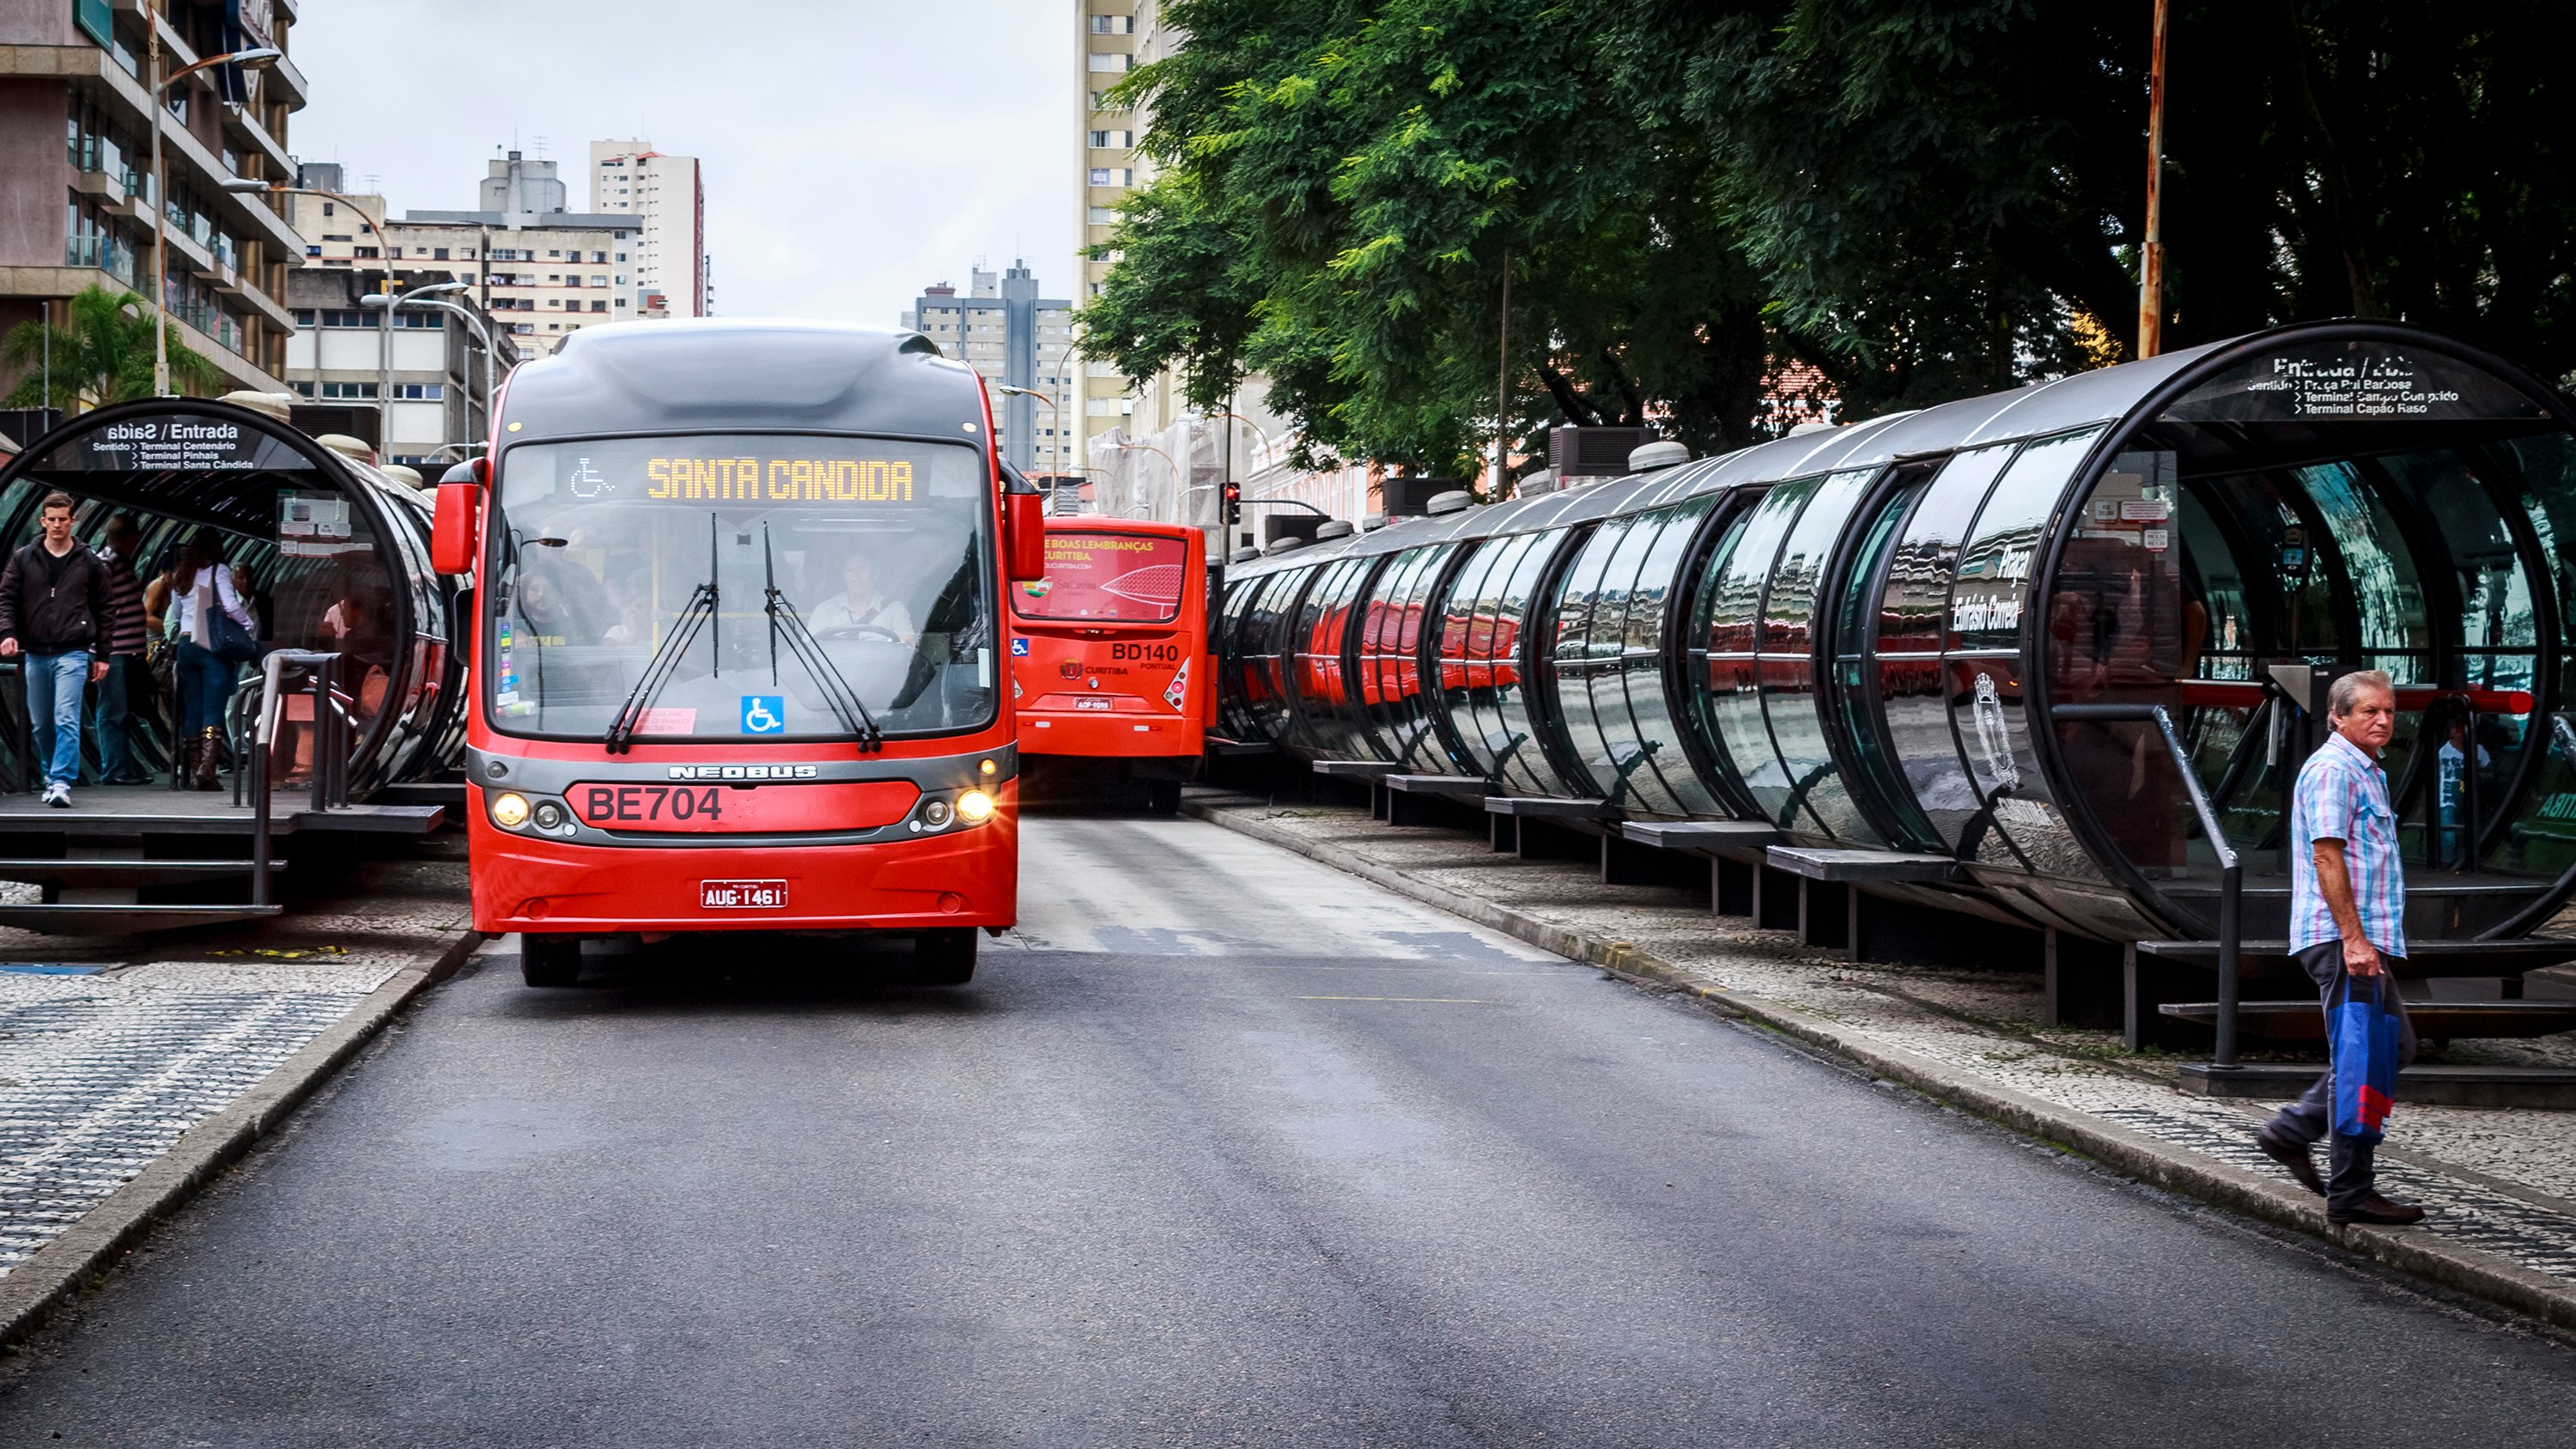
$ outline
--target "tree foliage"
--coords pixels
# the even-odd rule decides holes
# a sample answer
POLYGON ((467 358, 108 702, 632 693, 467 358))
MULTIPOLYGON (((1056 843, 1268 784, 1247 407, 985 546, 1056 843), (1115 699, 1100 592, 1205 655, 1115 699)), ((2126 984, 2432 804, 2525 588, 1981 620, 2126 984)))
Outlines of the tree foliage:
MULTIPOLYGON (((2094 5, 2006 0, 1171 0, 1161 17, 1190 41, 1122 88, 1152 113, 1141 145, 1160 170, 1124 211, 1107 288, 1084 313, 1088 351, 1140 377, 1181 365, 1194 400, 1212 406, 1252 371, 1316 448, 1441 471, 1458 465, 1493 436, 1497 363, 1514 383, 1513 437, 1554 422, 1647 421, 1704 448, 1760 435, 1765 368, 1791 357, 1821 368, 1852 417, 1988 390, 2127 356, 2136 326, 2150 0, 2094 5), (1497 355, 1506 256, 1511 278, 1508 359, 1497 355)), ((2554 0, 2429 8, 2408 0, 2175 0, 2168 55, 2167 346, 2229 336, 2286 320, 2347 314, 2404 317, 2477 338, 2556 377, 2576 369, 2576 175, 2558 124, 2570 87, 2551 43, 2554 0)))
MULTIPOLYGON (((155 378, 154 319, 145 314, 138 298, 93 284, 68 300, 68 327, 54 327, 39 318, 21 322, 0 339, 0 366, 24 371, 20 381, 0 402, 1 407, 55 407, 68 411, 152 396, 155 378)), ((191 392, 211 393, 224 381, 219 367, 181 341, 175 325, 166 324, 169 368, 174 385, 191 392)))

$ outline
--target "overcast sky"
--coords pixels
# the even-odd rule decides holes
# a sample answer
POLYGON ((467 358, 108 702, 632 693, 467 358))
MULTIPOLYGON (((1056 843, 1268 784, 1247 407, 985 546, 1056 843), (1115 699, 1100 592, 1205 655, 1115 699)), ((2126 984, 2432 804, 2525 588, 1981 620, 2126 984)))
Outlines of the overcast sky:
POLYGON ((892 323, 926 283, 966 280, 978 256, 997 269, 1025 253, 1047 296, 1069 296, 1074 238, 1073 8, 1065 0, 439 0, 305 0, 290 43, 313 99, 292 121, 289 148, 305 161, 340 161, 352 189, 375 177, 394 211, 472 208, 486 162, 511 146, 560 161, 575 211, 588 206, 587 147, 592 139, 636 139, 701 160, 718 313, 892 323))

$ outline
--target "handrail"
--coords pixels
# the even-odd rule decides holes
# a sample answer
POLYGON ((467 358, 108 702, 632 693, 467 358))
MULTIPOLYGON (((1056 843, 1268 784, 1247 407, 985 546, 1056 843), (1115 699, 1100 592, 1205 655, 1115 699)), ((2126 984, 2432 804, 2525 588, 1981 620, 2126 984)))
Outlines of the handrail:
POLYGON ((2052 721, 2085 722, 2152 722, 2156 726, 2222 868, 2219 926, 2218 1005, 2213 1070, 2236 1069, 2241 927, 2242 865, 2237 853, 2227 842, 2216 809, 2197 777, 2165 707, 2151 704, 2073 704, 2056 706, 2049 713, 2052 721))
POLYGON ((275 740, 282 702, 279 687, 285 665, 308 667, 314 703, 311 808, 317 812, 347 805, 348 771, 346 721, 338 706, 336 685, 341 655, 333 652, 280 649, 269 652, 262 661, 264 686, 257 724, 236 777, 248 776, 252 818, 252 905, 271 905, 273 861, 271 803, 275 740))

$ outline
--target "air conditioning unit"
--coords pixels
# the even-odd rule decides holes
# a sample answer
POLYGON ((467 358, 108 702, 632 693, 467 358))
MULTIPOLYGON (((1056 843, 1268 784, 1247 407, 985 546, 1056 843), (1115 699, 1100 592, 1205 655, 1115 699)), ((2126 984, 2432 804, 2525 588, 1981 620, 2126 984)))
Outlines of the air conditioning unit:
POLYGON ((1456 478, 1408 476, 1385 478, 1379 483, 1384 515, 1389 518, 1427 515, 1429 501, 1440 494, 1466 488, 1466 481, 1456 478))
POLYGON ((1633 450, 1655 440, 1654 430, 1644 427, 1606 426, 1553 428, 1549 438, 1549 464, 1559 478, 1566 480, 1620 476, 1629 473, 1628 458, 1633 450))

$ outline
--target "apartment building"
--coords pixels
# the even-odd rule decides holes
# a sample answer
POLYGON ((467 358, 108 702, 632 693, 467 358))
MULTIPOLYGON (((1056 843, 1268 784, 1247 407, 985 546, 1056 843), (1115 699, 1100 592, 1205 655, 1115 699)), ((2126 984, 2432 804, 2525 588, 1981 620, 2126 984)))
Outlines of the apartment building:
POLYGON ((224 387, 282 391, 286 344, 295 327, 285 294, 302 244, 285 218, 262 197, 224 191, 228 180, 283 180, 295 174, 287 146, 288 119, 308 101, 308 84, 291 57, 297 0, 11 0, 0 4, 0 239, 0 331, 40 316, 64 323, 68 298, 95 284, 147 298, 153 288, 155 237, 167 238, 166 310, 187 346, 211 359, 224 374, 224 387), (153 75, 170 76, 207 56, 269 46, 289 54, 267 70, 210 67, 167 87, 163 133, 166 192, 157 195, 150 159, 153 75))
MULTIPOLYGON (((513 336, 466 293, 445 293, 442 298, 470 315, 465 319, 441 308, 398 308, 389 335, 383 309, 363 307, 361 298, 385 286, 381 273, 307 267, 290 274, 288 295, 299 329, 287 346, 285 380, 296 395, 309 402, 348 410, 354 430, 376 446, 384 461, 408 464, 435 478, 437 470, 466 456, 489 435, 489 388, 497 385, 522 356, 513 336), (494 351, 487 367, 482 349, 487 336, 494 351)), ((463 278, 456 272, 408 269, 398 275, 405 290, 463 278)))
POLYGON ((995 388, 1005 384, 1042 393, 1053 405, 1025 396, 993 393, 995 423, 1007 462, 1025 473, 1070 471, 1081 463, 1076 441, 1084 434, 1075 412, 1070 300, 1039 297, 1039 284, 1023 260, 999 274, 973 267, 965 294, 946 282, 925 288, 912 309, 901 314, 901 325, 927 334, 946 355, 969 363, 995 388))
POLYGON ((437 271, 472 285, 475 303, 493 314, 528 357, 548 355, 568 335, 584 327, 645 316, 634 284, 637 225, 633 217, 570 212, 556 163, 514 151, 489 161, 474 211, 416 210, 389 222, 384 197, 344 193, 338 165, 314 164, 304 167, 305 186, 321 194, 296 196, 289 215, 304 244, 305 266, 401 280, 437 271))
POLYGON ((635 234, 633 284, 639 307, 646 292, 662 297, 657 314, 695 317, 711 315, 710 268, 705 249, 705 200, 702 173, 697 158, 659 153, 646 141, 595 141, 590 144, 591 213, 631 217, 635 234))
MULTIPOLYGON (((1088 249, 1109 242, 1121 203, 1141 179, 1135 141, 1147 118, 1113 103, 1107 94, 1137 66, 1156 54, 1155 0, 1076 0, 1077 158, 1082 176, 1076 234, 1085 253, 1077 258, 1079 299, 1097 297, 1111 260, 1088 256, 1088 249)), ((1081 438, 1085 439, 1113 428, 1128 427, 1136 402, 1113 363, 1077 361, 1081 374, 1078 390, 1081 438)))

